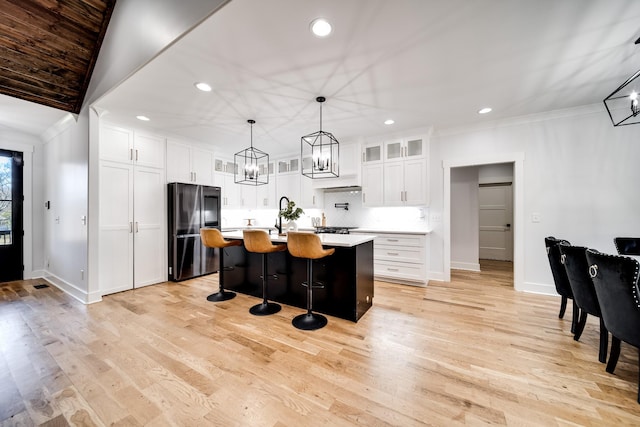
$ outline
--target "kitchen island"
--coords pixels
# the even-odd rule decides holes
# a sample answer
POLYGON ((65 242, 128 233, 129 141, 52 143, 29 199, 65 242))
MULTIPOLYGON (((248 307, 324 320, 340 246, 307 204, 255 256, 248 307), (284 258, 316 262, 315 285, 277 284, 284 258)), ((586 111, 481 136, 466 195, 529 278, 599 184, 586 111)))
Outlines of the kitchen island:
MULTIPOLYGON (((325 248, 336 248, 333 255, 314 261, 314 282, 321 282, 325 287, 313 289, 313 310, 325 314, 357 322, 371 306, 374 294, 373 283, 373 241, 375 235, 354 234, 350 235, 328 234, 318 234, 325 248)), ((306 259, 296 258, 286 251, 268 254, 268 300, 306 309, 306 289, 302 284, 306 279, 306 259)), ((219 277, 226 289, 262 298, 262 254, 247 252, 243 245, 224 249, 224 274, 219 277)), ((242 240, 242 231, 231 231, 222 233, 227 240, 242 240)), ((274 234, 269 236, 274 243, 286 243, 286 236, 274 234)))

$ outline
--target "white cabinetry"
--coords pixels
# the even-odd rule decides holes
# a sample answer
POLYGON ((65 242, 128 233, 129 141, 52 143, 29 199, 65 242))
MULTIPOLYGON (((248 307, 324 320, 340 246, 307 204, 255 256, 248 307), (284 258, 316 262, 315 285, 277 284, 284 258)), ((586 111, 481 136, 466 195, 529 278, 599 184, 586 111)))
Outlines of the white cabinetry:
POLYGON ((276 191, 275 168, 274 162, 268 162, 268 171, 262 170, 259 172, 262 174, 268 173, 269 175, 268 184, 262 185, 256 187, 256 208, 261 209, 273 209, 277 208, 276 191))
POLYGON ((374 274, 377 279, 393 282, 417 285, 423 285, 428 283, 427 274, 427 239, 426 234, 377 232, 374 241, 374 274))
POLYGON ((362 202, 363 206, 383 206, 383 164, 381 163, 363 164, 362 169, 362 202))
POLYGON ((312 187, 317 189, 354 186, 361 186, 361 180, 360 159, 361 145, 358 143, 346 143, 339 145, 339 177, 329 178, 321 178, 312 180, 312 187))
POLYGON ((235 172, 237 165, 231 160, 217 158, 214 162, 214 169, 215 171, 214 178, 215 185, 221 187, 222 208, 231 209, 254 209, 256 206, 257 191, 256 186, 253 186, 235 183, 235 172))
POLYGON ((278 201, 280 197, 285 196, 291 201, 295 202, 297 206, 300 206, 301 186, 301 177, 299 159, 298 157, 294 158, 282 159, 276 162, 277 169, 276 180, 276 191, 278 201))
POLYGON ((214 185, 213 172, 213 153, 209 151, 174 141, 167 141, 167 182, 177 182, 190 183, 204 185, 214 185))
POLYGON ((138 136, 134 131, 102 124, 100 130, 99 203, 99 291, 103 295, 161 282, 166 280, 166 236, 165 177, 164 164, 165 144, 163 138, 143 134, 138 136))
POLYGON ((428 204, 427 161, 428 143, 426 137, 416 137, 388 141, 381 144, 367 144, 362 151, 362 170, 363 204, 367 206, 411 206, 428 204))

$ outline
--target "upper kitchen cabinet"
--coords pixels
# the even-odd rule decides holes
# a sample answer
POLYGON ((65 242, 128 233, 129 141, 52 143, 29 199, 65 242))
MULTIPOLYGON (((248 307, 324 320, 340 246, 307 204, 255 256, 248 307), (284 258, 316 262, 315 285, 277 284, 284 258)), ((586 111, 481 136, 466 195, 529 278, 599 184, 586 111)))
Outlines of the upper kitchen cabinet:
POLYGON ((278 160, 276 163, 277 167, 276 182, 276 198, 279 200, 281 196, 286 196, 290 201, 294 201, 300 207, 301 184, 300 161, 299 157, 294 157, 278 160))
POLYGON ((263 175, 267 173, 269 176, 267 185, 260 185, 255 187, 256 195, 256 207, 259 209, 273 209, 277 208, 276 191, 275 166, 275 162, 268 162, 268 171, 262 164, 259 173, 263 175))
POLYGON ((375 143, 373 144, 367 144, 363 147, 362 152, 362 165, 373 164, 378 164, 382 163, 383 159, 383 143, 375 143))
POLYGON ((202 185, 214 185, 213 168, 213 163, 214 157, 212 152, 179 142, 167 140, 167 181, 197 184, 202 185))
POLYGON ((427 205, 429 201, 427 177, 428 153, 428 137, 399 138, 378 144, 367 144, 362 153, 362 182, 363 206, 414 206, 427 205), (379 156, 382 149, 383 155, 382 161, 379 156))
POLYGON ((257 195, 256 186, 252 186, 235 183, 235 173, 238 166, 233 161, 220 158, 214 159, 214 183, 221 188, 221 198, 222 200, 221 207, 227 209, 254 209, 256 206, 256 201, 257 195))
POLYGON ((339 145, 339 177, 314 179, 311 187, 317 189, 356 186, 361 186, 361 143, 343 143, 339 145))
POLYGON ((99 152, 100 159, 122 163, 134 164, 140 166, 164 169, 165 165, 165 139, 160 137, 107 124, 100 124, 99 152))
POLYGON ((426 146, 427 142, 425 137, 415 137, 413 138, 405 138, 392 140, 384 142, 384 161, 399 161, 407 159, 415 159, 424 158, 426 155, 426 146))

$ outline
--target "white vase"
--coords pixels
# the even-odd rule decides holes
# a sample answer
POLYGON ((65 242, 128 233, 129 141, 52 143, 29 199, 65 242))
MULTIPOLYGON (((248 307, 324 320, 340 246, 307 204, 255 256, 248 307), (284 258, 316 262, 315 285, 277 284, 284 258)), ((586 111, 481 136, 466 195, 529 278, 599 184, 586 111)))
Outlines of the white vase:
POLYGON ((291 220, 286 225, 285 230, 288 231, 297 231, 298 229, 297 223, 295 221, 291 220))

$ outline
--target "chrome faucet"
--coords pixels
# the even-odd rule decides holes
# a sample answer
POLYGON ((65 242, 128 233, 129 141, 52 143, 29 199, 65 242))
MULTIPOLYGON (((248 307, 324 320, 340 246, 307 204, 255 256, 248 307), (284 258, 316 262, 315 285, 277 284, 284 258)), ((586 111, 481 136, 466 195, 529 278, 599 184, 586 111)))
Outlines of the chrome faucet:
POLYGON ((283 209, 282 203, 285 199, 288 205, 289 201, 289 200, 286 196, 282 196, 279 201, 279 202, 278 223, 277 221, 276 226, 278 230, 278 234, 282 235, 282 217, 280 213, 283 209))

